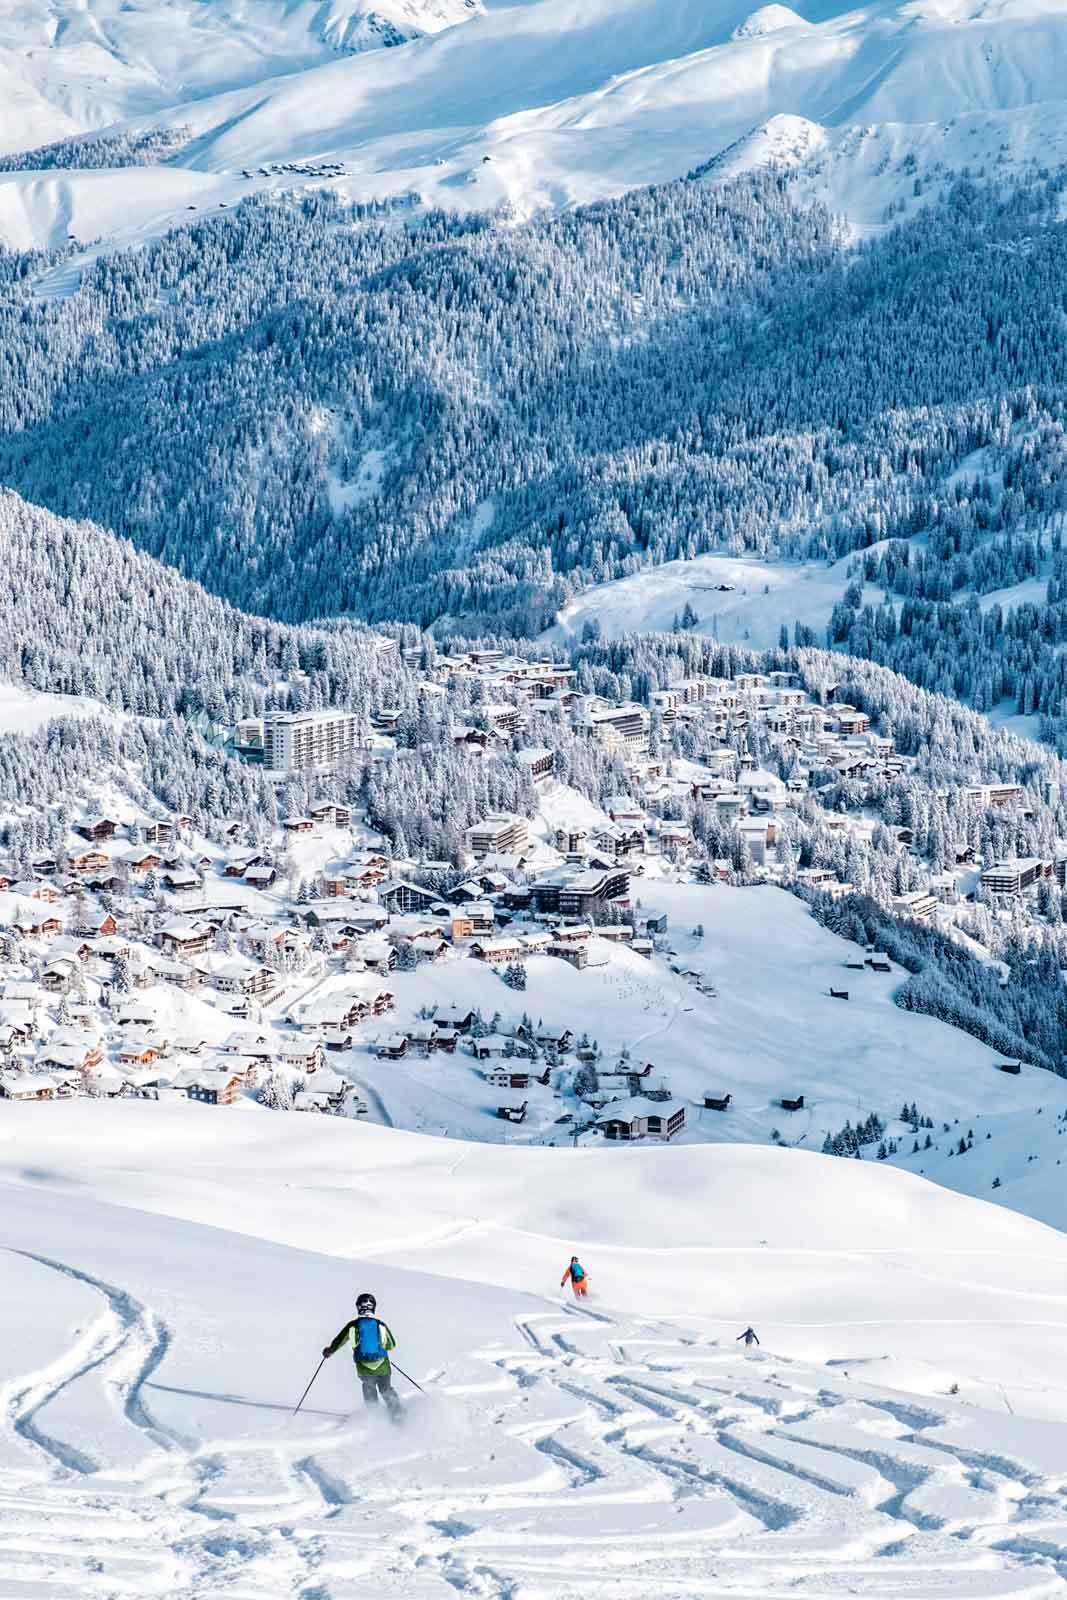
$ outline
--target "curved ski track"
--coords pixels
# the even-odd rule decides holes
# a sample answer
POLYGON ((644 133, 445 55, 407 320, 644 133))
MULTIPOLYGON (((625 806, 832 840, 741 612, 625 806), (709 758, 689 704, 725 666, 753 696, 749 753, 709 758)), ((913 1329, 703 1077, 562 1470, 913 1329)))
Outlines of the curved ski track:
POLYGON ((0 1473, 0 1564, 4 1600, 366 1600, 587 1600, 786 1595, 808 1600, 859 1593, 871 1600, 1028 1600, 1067 1595, 1067 1472, 1054 1480, 1020 1459, 945 1442, 960 1411, 955 1402, 912 1404, 842 1374, 695 1339, 678 1328, 567 1304, 517 1321, 514 1346, 482 1349, 436 1375, 427 1398, 414 1397, 401 1430, 361 1412, 332 1425, 316 1417, 281 1423, 266 1438, 195 1445, 154 1418, 145 1391, 167 1353, 170 1333, 161 1318, 129 1293, 60 1262, 32 1256, 43 1268, 75 1278, 98 1298, 99 1314, 62 1357, 3 1389, 3 1424, 26 1464, 0 1473), (95 1435, 86 1424, 104 1405, 110 1425, 95 1435), (100 1445, 119 1438, 129 1446, 118 1461, 100 1445))

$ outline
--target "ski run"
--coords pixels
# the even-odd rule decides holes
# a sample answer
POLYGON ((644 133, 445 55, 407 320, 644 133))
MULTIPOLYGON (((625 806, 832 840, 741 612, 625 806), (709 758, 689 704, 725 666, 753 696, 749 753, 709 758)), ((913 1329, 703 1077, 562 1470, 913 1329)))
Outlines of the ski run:
POLYGON ((67 1104, 47 1124, 29 1107, 10 1107, 0 1148, 3 1297, 0 1564, 3 1599, 346 1600, 472 1596, 526 1600, 748 1595, 922 1597, 1060 1596, 1067 1514, 1063 1441, 1067 1241, 1045 1226, 881 1165, 751 1146, 575 1153, 466 1145, 324 1118, 208 1117, 196 1106, 67 1104), (346 1353, 325 1364, 299 1416, 291 1414, 321 1352, 368 1287, 397 1338, 397 1356, 425 1394, 393 1374, 405 1408, 402 1427, 364 1409, 346 1353), (591 1293, 580 1300, 558 1286, 578 1230, 591 1293), (752 1323, 760 1345, 737 1339, 752 1323))

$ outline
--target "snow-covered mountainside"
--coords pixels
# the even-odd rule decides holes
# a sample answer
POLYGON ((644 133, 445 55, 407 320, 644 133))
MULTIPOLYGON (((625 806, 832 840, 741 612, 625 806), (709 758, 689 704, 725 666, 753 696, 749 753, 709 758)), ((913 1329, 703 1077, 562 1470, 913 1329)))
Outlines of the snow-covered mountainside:
POLYGON ((270 0, 245 0, 239 7, 211 0, 195 6, 176 0, 5 0, 0 5, 0 152, 18 151, 95 130, 143 113, 178 107, 211 95, 322 64, 337 54, 397 45, 466 20, 481 10, 480 0, 335 0, 323 5, 304 0, 282 6, 270 0))
POLYGON ((696 1595, 865 1594, 887 1600, 1039 1600, 1064 1594, 1062 1440, 1067 1408, 1060 1379, 1067 1242, 1039 1225, 888 1169, 791 1152, 742 1150, 629 1152, 608 1167, 598 1155, 464 1147, 320 1118, 286 1124, 272 1114, 130 1104, 16 1108, 0 1151, 4 1293, 0 1308, 0 1549, 6 1594, 36 1600, 67 1594, 201 1600, 217 1596, 521 1600, 677 1600, 696 1595), (397 1337, 399 1362, 425 1392, 396 1375, 407 1411, 398 1431, 362 1410, 347 1350, 326 1365, 298 1418, 291 1413, 320 1356, 366 1288, 397 1337), (560 1299, 559 1275, 576 1249, 591 1275, 587 1300, 560 1299), (747 1351, 736 1337, 751 1325, 761 1342, 747 1351))
POLYGON ((193 204, 230 202, 241 193, 296 180, 326 181, 358 200, 415 192, 429 202, 470 211, 505 205, 521 214, 598 198, 702 168, 729 173, 769 161, 799 169, 808 186, 863 227, 881 222, 887 208, 914 204, 917 174, 964 168, 1026 171, 1067 158, 1062 110, 1067 72, 1067 23, 1062 0, 880 0, 859 8, 845 0, 810 0, 796 8, 698 0, 491 0, 484 13, 472 0, 385 0, 374 6, 276 8, 259 0, 236 15, 220 6, 117 5, 105 0, 67 12, 34 0, 0 15, 0 92, 7 91, 3 146, 15 152, 114 123, 128 123, 139 137, 165 129, 178 146, 168 164, 183 176, 160 187, 147 172, 124 180, 122 216, 112 213, 104 186, 77 173, 80 161, 46 155, 40 165, 70 168, 59 181, 19 173, 0 184, 0 237, 76 212, 88 237, 117 228, 128 238, 193 204), (424 35, 404 48, 329 60, 332 53, 424 35))

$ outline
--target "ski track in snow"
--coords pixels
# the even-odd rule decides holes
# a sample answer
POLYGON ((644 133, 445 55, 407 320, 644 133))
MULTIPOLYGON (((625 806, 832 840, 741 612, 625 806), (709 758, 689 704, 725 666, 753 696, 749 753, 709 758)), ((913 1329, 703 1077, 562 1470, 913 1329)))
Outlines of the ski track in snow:
POLYGON ((1027 1462, 958 1445, 945 1438, 958 1404, 907 1401, 828 1369, 708 1342, 669 1324, 567 1303, 516 1319, 514 1345, 477 1350, 436 1374, 428 1398, 414 1397, 399 1431, 357 1409, 351 1419, 286 1418, 263 1439, 188 1441, 153 1417, 145 1392, 170 1347, 166 1323, 131 1294, 59 1261, 30 1254, 39 1265, 83 1284, 100 1311, 52 1364, 7 1384, 2 1395, 8 1465, 0 1471, 0 1554, 4 1600, 121 1599, 224 1600, 480 1597, 484 1600, 548 1600, 780 1594, 815 1597, 860 1593, 883 1600, 960 1600, 1067 1595, 1067 1474, 1053 1478, 1027 1462), (116 1426, 86 1440, 84 1418, 97 1416, 104 1401, 116 1426), (135 1446, 130 1458, 111 1459, 119 1437, 135 1446), (71 1438, 62 1429, 70 1415, 84 1419, 71 1438))

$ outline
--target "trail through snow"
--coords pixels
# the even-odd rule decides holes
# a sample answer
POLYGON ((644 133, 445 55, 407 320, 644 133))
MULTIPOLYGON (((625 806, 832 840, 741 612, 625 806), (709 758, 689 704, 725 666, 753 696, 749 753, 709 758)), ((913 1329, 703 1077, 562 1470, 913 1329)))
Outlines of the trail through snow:
POLYGON ((630 1153, 505 1149, 420 1137, 360 1122, 137 1103, 58 1120, 0 1117, 0 1592, 10 1600, 670 1600, 738 1595, 826 1600, 855 1592, 881 1600, 1067 1600, 1067 1391, 1060 1358, 1067 1331, 1067 1244, 1054 1229, 879 1165, 756 1147, 704 1146, 630 1153), (363 1405, 347 1349, 325 1363, 299 1416, 291 1414, 328 1341, 368 1287, 397 1336, 399 1361, 426 1394, 396 1377, 406 1413, 399 1428, 363 1405), (579 1304, 554 1289, 574 1245, 591 1273, 592 1298, 579 1304), (750 1319, 764 1343, 749 1354, 735 1338, 750 1319))
POLYGON ((42 1266, 71 1276, 104 1301, 104 1312, 60 1359, 6 1386, 4 1420, 28 1454, 25 1466, 0 1475, 0 1554, 7 1596, 300 1596, 313 1600, 369 1596, 631 1596, 778 1593, 985 1597, 1067 1593, 1054 1560, 1033 1558, 1058 1546, 1067 1518, 1067 1487, 1027 1454, 1024 1432, 1004 1455, 970 1446, 966 1409, 951 1402, 914 1407, 841 1371, 837 1377, 761 1350, 750 1357, 667 1323, 568 1305, 516 1317, 513 1342, 478 1348, 437 1373, 431 1398, 411 1401, 401 1430, 317 1410, 291 1421, 282 1410, 261 1439, 182 1442, 155 1421, 148 1406, 168 1337, 164 1323, 131 1295, 57 1261, 42 1266), (90 1460, 80 1435, 48 1420, 76 1388, 83 1410, 117 1402, 129 1431, 132 1458, 90 1460), (462 1411, 463 1430, 445 1424, 462 1411))

